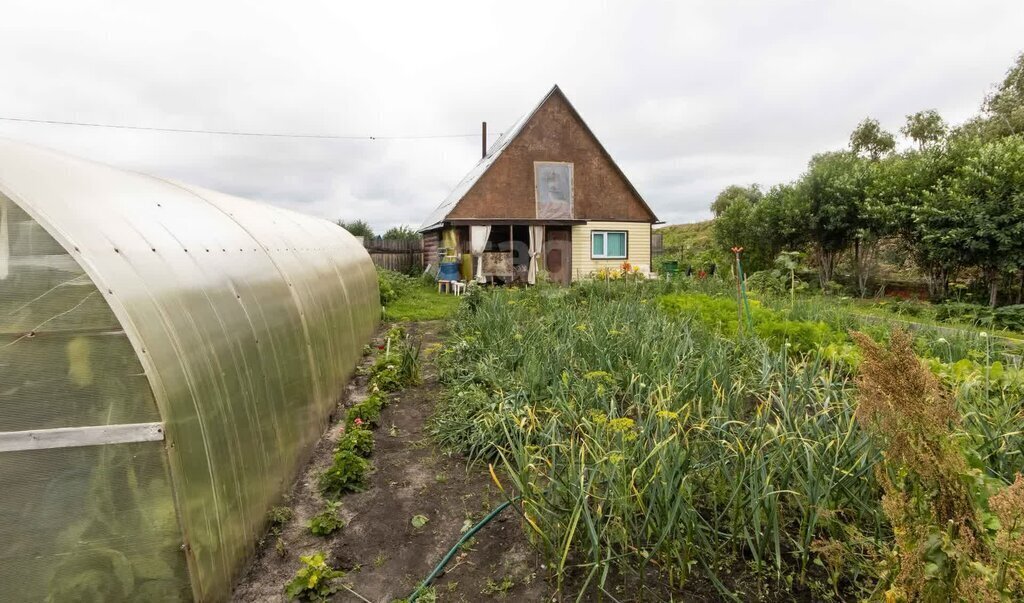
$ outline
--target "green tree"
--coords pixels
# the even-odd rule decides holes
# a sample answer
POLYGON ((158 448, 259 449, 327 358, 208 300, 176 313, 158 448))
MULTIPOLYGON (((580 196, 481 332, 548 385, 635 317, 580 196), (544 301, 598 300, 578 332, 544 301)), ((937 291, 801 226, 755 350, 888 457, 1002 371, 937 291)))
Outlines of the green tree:
POLYGON ((895 237, 904 246, 927 281, 930 295, 935 298, 945 293, 949 282, 960 264, 956 254, 943 244, 942 239, 928 236, 939 224, 922 219, 922 213, 933 197, 939 183, 950 177, 964 159, 970 139, 954 138, 949 144, 929 146, 922 150, 893 155, 873 164, 874 172, 868 186, 867 199, 867 212, 876 223, 872 226, 884 236, 895 237))
POLYGON ((754 247, 758 244, 757 234, 753 217, 754 204, 748 200, 740 198, 729 203, 713 222, 713 234, 716 246, 726 254, 731 254, 730 249, 737 246, 744 247, 747 251, 746 257, 750 272, 757 270, 762 260, 754 247))
POLYGON ((420 239, 421 235, 412 228, 405 225, 395 226, 386 231, 382 237, 383 239, 392 240, 415 241, 420 239))
POLYGON ((1020 271, 1024 263, 1024 136, 1010 136, 986 143, 974 139, 961 144, 967 149, 953 173, 943 179, 914 216, 922 229, 922 242, 947 263, 978 267, 982 272, 989 288, 989 305, 997 305, 999 284, 1003 273, 1020 271))
POLYGON ((974 137, 989 141, 1006 136, 1024 134, 1024 54, 1020 54, 1015 60, 1001 82, 997 84, 992 92, 987 95, 983 103, 981 115, 972 118, 955 130, 954 135, 960 137, 974 137))
POLYGON ((852 152, 833 152, 816 155, 810 162, 809 168, 797 187, 798 195, 803 196, 809 209, 807 216, 807 226, 819 272, 819 282, 824 290, 833 279, 835 268, 844 251, 853 244, 863 224, 864 199, 866 191, 867 166, 865 161, 852 152))
POLYGON ((754 219, 758 229, 758 236, 769 246, 765 251, 766 258, 771 262, 783 250, 796 250, 806 245, 808 241, 807 228, 807 214, 809 210, 805 198, 800 196, 794 184, 774 185, 755 207, 754 219))
POLYGON ((719 216, 733 203, 740 200, 746 201, 752 204, 756 203, 761 199, 762 195, 760 188, 756 183, 746 187, 737 185, 731 185, 727 187, 717 195, 710 207, 715 216, 719 216))
MULTIPOLYGON (((865 199, 863 211, 864 220, 862 238, 872 242, 894 238, 910 251, 917 250, 917 233, 913 212, 922 204, 922 192, 934 185, 921 164, 922 152, 912 151, 906 153, 894 154, 870 164, 870 175, 866 184, 865 199)), ((866 283, 875 264, 863 260, 863 268, 858 274, 858 285, 864 295, 866 283)), ((877 247, 868 244, 864 252, 868 256, 877 251, 877 247)), ((940 274, 935 283, 945 282, 940 274)), ((933 279, 928 280, 931 292, 933 279)), ((919 260, 918 267, 925 267, 919 260)))
POLYGON ((889 208, 874 202, 871 196, 874 181, 881 176, 883 169, 880 165, 881 161, 876 161, 862 166, 862 172, 857 180, 861 188, 855 196, 860 204, 858 211, 858 221, 853 240, 855 277, 858 293, 862 298, 867 296, 870 282, 877 272, 879 255, 882 241, 892 235, 894 228, 893 215, 889 208))
POLYGON ((1024 54, 1020 54, 1016 59, 1001 83, 994 92, 987 96, 983 106, 984 113, 988 119, 990 133, 995 136, 1004 136, 1024 134, 1024 54))
POLYGON ((866 117, 854 130, 850 136, 850 148, 855 154, 869 157, 876 160, 893 151, 895 147, 895 137, 889 132, 882 129, 878 120, 866 117))
POLYGON ((374 232, 368 222, 361 220, 344 221, 339 219, 335 222, 340 226, 348 231, 355 236, 361 236, 367 239, 374 238, 374 232))
POLYGON ((850 139, 851 149, 856 157, 867 157, 870 161, 866 164, 859 164, 855 161, 849 164, 852 169, 849 189, 854 198, 853 202, 859 205, 857 212, 858 218, 853 239, 855 279, 860 296, 865 297, 868 292, 868 285, 877 268, 879 251, 882 239, 890 233, 892 217, 886 209, 870 202, 868 193, 872 182, 883 171, 879 164, 891 156, 895 146, 895 139, 891 133, 882 130, 877 120, 865 119, 853 132, 850 139))
POLYGON ((907 116, 905 125, 901 130, 902 134, 916 143, 919 150, 938 143, 944 139, 948 129, 940 114, 934 108, 917 112, 907 116))
POLYGON ((775 258, 783 249, 799 247, 806 242, 806 208, 799 206, 800 199, 795 193, 793 185, 778 185, 759 197, 756 202, 743 198, 736 199, 713 221, 713 232, 716 245, 724 255, 731 256, 731 248, 737 246, 744 248, 744 263, 749 273, 770 268, 775 258))

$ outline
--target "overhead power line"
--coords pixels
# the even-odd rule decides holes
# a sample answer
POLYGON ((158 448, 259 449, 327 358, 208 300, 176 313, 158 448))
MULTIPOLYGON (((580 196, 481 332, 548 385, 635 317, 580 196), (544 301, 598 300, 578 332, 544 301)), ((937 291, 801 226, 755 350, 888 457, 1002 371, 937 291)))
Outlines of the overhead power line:
POLYGON ((70 121, 37 119, 0 116, 1 121, 38 124, 88 127, 126 130, 192 134, 204 134, 249 137, 351 140, 408 140, 480 137, 480 133, 470 134, 412 135, 395 136, 347 135, 288 133, 258 132, 157 127, 70 121))

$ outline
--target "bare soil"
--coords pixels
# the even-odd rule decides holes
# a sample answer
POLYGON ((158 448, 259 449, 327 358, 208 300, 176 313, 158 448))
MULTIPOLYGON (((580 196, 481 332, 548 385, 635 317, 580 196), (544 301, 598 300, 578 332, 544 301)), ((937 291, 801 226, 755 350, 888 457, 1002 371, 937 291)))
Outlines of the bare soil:
MULTIPOLYGON (((291 519, 279 528, 270 528, 250 565, 237 584, 231 600, 237 602, 285 601, 284 588, 300 567, 299 556, 324 552, 331 567, 345 571, 344 585, 330 601, 385 603, 408 597, 461 536, 467 525, 473 525, 504 500, 484 467, 469 464, 461 457, 444 453, 435 447, 424 430, 441 390, 432 358, 441 341, 442 322, 407 323, 409 334, 421 340, 422 384, 391 395, 376 432, 370 485, 365 491, 342 496, 340 514, 347 525, 328 537, 318 537, 308 531, 309 520, 323 509, 325 503, 317 488, 317 478, 331 464, 333 450, 342 433, 346 408, 367 398, 365 370, 374 362, 371 356, 364 359, 310 460, 283 503, 294 513, 291 519), (418 530, 411 522, 415 515, 424 515, 428 522, 418 530)), ((613 571, 607 581, 607 590, 595 590, 593 583, 585 596, 576 599, 585 577, 570 574, 559 598, 541 559, 528 540, 520 517, 510 508, 479 531, 471 542, 449 563, 444 574, 434 582, 436 601, 473 603, 491 601, 539 602, 552 601, 597 601, 617 603, 672 601, 707 602, 724 600, 710 582, 694 575, 681 591, 672 592, 656 573, 626 579, 613 571)), ((724 579, 742 601, 814 601, 808 592, 756 594, 762 590, 738 563, 737 571, 724 579)))
MULTIPOLYGON (((233 592, 233 602, 284 601, 284 587, 300 567, 299 556, 323 551, 331 566, 346 571, 345 586, 331 600, 385 602, 407 597, 458 540, 467 521, 474 524, 503 500, 483 466, 468 466, 461 457, 445 455, 430 442, 424 430, 440 390, 431 360, 432 349, 439 343, 441 323, 429 322, 408 325, 411 335, 422 340, 423 384, 392 395, 375 435, 376 441, 369 489, 342 497, 341 516, 347 525, 327 538, 312 535, 307 528, 310 518, 322 510, 324 502, 317 489, 317 476, 330 465, 333 449, 342 431, 345 408, 366 398, 366 377, 360 374, 353 379, 331 423, 284 504, 292 510, 294 517, 274 533, 273 527, 233 592), (424 515, 429 521, 419 529, 412 527, 413 516, 424 515)), ((434 584, 439 601, 470 602, 502 599, 512 601, 550 601, 552 588, 545 582, 541 561, 530 545, 512 508, 482 528, 434 584)), ((361 368, 366 369, 373 360, 368 357, 361 368)))

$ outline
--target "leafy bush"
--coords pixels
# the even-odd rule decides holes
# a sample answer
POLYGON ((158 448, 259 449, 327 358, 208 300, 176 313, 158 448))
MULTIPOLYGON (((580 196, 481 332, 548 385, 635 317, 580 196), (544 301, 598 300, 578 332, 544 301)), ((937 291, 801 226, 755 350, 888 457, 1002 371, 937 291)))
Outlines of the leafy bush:
POLYGON ((480 303, 485 291, 484 287, 475 281, 470 281, 467 285, 466 291, 463 296, 463 303, 470 312, 474 312, 480 303))
POLYGON ((324 553, 318 552, 312 555, 299 557, 304 565, 299 569, 295 577, 285 586, 285 593, 289 600, 298 599, 317 602, 327 601, 337 588, 334 582, 345 575, 342 571, 336 570, 327 565, 324 553))
POLYGON ((916 300, 908 299, 906 300, 901 300, 893 304, 892 310, 897 314, 903 316, 918 317, 927 316, 930 305, 916 300))
POLYGON ((994 323, 996 327, 1018 332, 1024 333, 1024 305, 1010 305, 997 308, 994 313, 994 323))
POLYGON ((365 239, 370 239, 374 237, 374 233, 369 223, 364 220, 356 220, 346 221, 338 220, 337 224, 348 231, 355 236, 361 236, 365 239))
POLYGON ((945 322, 958 322, 980 326, 991 326, 994 320, 994 312, 990 307, 962 302, 947 302, 941 304, 936 307, 936 319, 945 322))
POLYGON ((932 305, 913 299, 899 300, 886 300, 878 302, 875 306, 900 316, 917 317, 929 316, 932 305))
POLYGON ((420 286, 418 279, 398 272, 378 268, 377 271, 380 301, 381 305, 385 306, 406 295, 414 288, 420 286))
POLYGON ((941 321, 965 323, 980 327, 1003 329, 1024 333, 1024 305, 1012 305, 994 308, 982 305, 959 302, 947 302, 937 306, 936 319, 941 321))
POLYGON ((378 364, 373 368, 370 384, 372 390, 383 392, 393 392, 401 390, 406 380, 401 373, 401 369, 398 363, 398 359, 394 357, 379 357, 378 364))
POLYGON ((327 501, 324 509, 319 513, 311 518, 309 525, 310 532, 315 535, 320 536, 327 536, 340 529, 345 525, 338 515, 338 511, 340 507, 340 502, 331 501, 327 501))
POLYGON ((332 465, 319 477, 319 487, 322 494, 329 499, 336 500, 344 493, 361 491, 366 487, 367 475, 370 466, 368 462, 350 450, 340 450, 334 453, 332 465))
POLYGON ((399 226, 390 228, 382 235, 382 239, 389 240, 418 241, 422 238, 419 232, 418 232, 411 227, 406 225, 401 225, 399 226))
POLYGON ((354 426, 351 429, 347 428, 337 445, 336 450, 348 450, 364 458, 368 457, 372 454, 374 447, 374 437, 372 431, 354 426))
POLYGON ((751 291, 762 293, 781 295, 788 292, 790 284, 788 273, 784 273, 778 270, 764 270, 749 275, 746 279, 746 286, 751 291))

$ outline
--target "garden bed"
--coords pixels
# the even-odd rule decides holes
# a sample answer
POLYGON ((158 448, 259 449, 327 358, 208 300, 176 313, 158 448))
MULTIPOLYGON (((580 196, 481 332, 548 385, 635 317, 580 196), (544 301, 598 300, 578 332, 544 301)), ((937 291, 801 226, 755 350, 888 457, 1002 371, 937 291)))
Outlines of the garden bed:
MULTIPOLYGON (((882 456, 887 434, 873 439, 857 411, 864 341, 895 341, 891 325, 864 322, 830 299, 751 300, 750 311, 740 313, 726 283, 608 281, 581 284, 569 290, 534 289, 476 292, 460 311, 439 363, 446 392, 431 426, 436 438, 449 448, 505 468, 508 492, 522 493, 530 531, 543 552, 562 595, 573 596, 580 589, 608 588, 624 579, 650 587, 650 601, 668 591, 687 601, 713 583, 718 597, 745 600, 843 600, 903 596, 909 587, 893 560, 901 555, 910 563, 919 551, 945 563, 917 582, 941 593, 961 592, 969 572, 1023 561, 1002 551, 966 558, 940 536, 946 521, 929 516, 928 506, 895 520, 914 527, 893 530, 893 507, 882 505, 882 492, 908 471, 882 456), (895 537, 900 532, 930 541, 901 551, 895 537), (856 346, 850 330, 866 332, 856 346)), ((1023 371, 1017 346, 1008 349, 981 331, 953 333, 922 327, 900 343, 901 369, 882 377, 908 400, 898 410, 938 407, 938 390, 951 403, 947 423, 899 418, 898 425, 940 427, 921 441, 957 442, 948 458, 968 458, 970 472, 940 476, 952 482, 977 481, 966 522, 988 522, 978 538, 992 551, 1000 548, 999 524, 988 519, 986 501, 1008 496, 1007 487, 1024 467, 1023 371), (918 382, 942 384, 898 389, 914 373, 918 382)), ((977 574, 972 575, 976 587, 1017 594, 1022 584, 977 574)))
MULTIPOLYGON (((504 500, 494 486, 485 467, 468 467, 460 457, 443 454, 426 439, 423 426, 431 412, 439 389, 430 359, 439 339, 440 322, 409 325, 410 336, 423 341, 423 383, 389 395, 390 402, 382 412, 379 428, 374 432, 375 448, 370 460, 373 466, 365 491, 343 495, 338 516, 346 525, 327 537, 314 536, 307 524, 325 505, 317 483, 320 475, 331 465, 333 452, 342 432, 344 409, 367 399, 367 375, 357 375, 305 471, 277 512, 291 517, 270 528, 262 546, 234 593, 234 602, 285 601, 284 588, 302 566, 298 557, 323 551, 327 565, 345 572, 332 601, 389 601, 407 597, 458 539, 467 521, 475 522, 504 500), (420 529, 413 526, 412 520, 419 515, 427 520, 420 529)), ((506 596, 508 600, 539 601, 546 599, 549 591, 539 562, 512 510, 482 528, 473 542, 448 565, 447 572, 434 584, 438 601, 477 601, 506 596)), ((374 363, 371 356, 362 365, 363 373, 374 363)))

